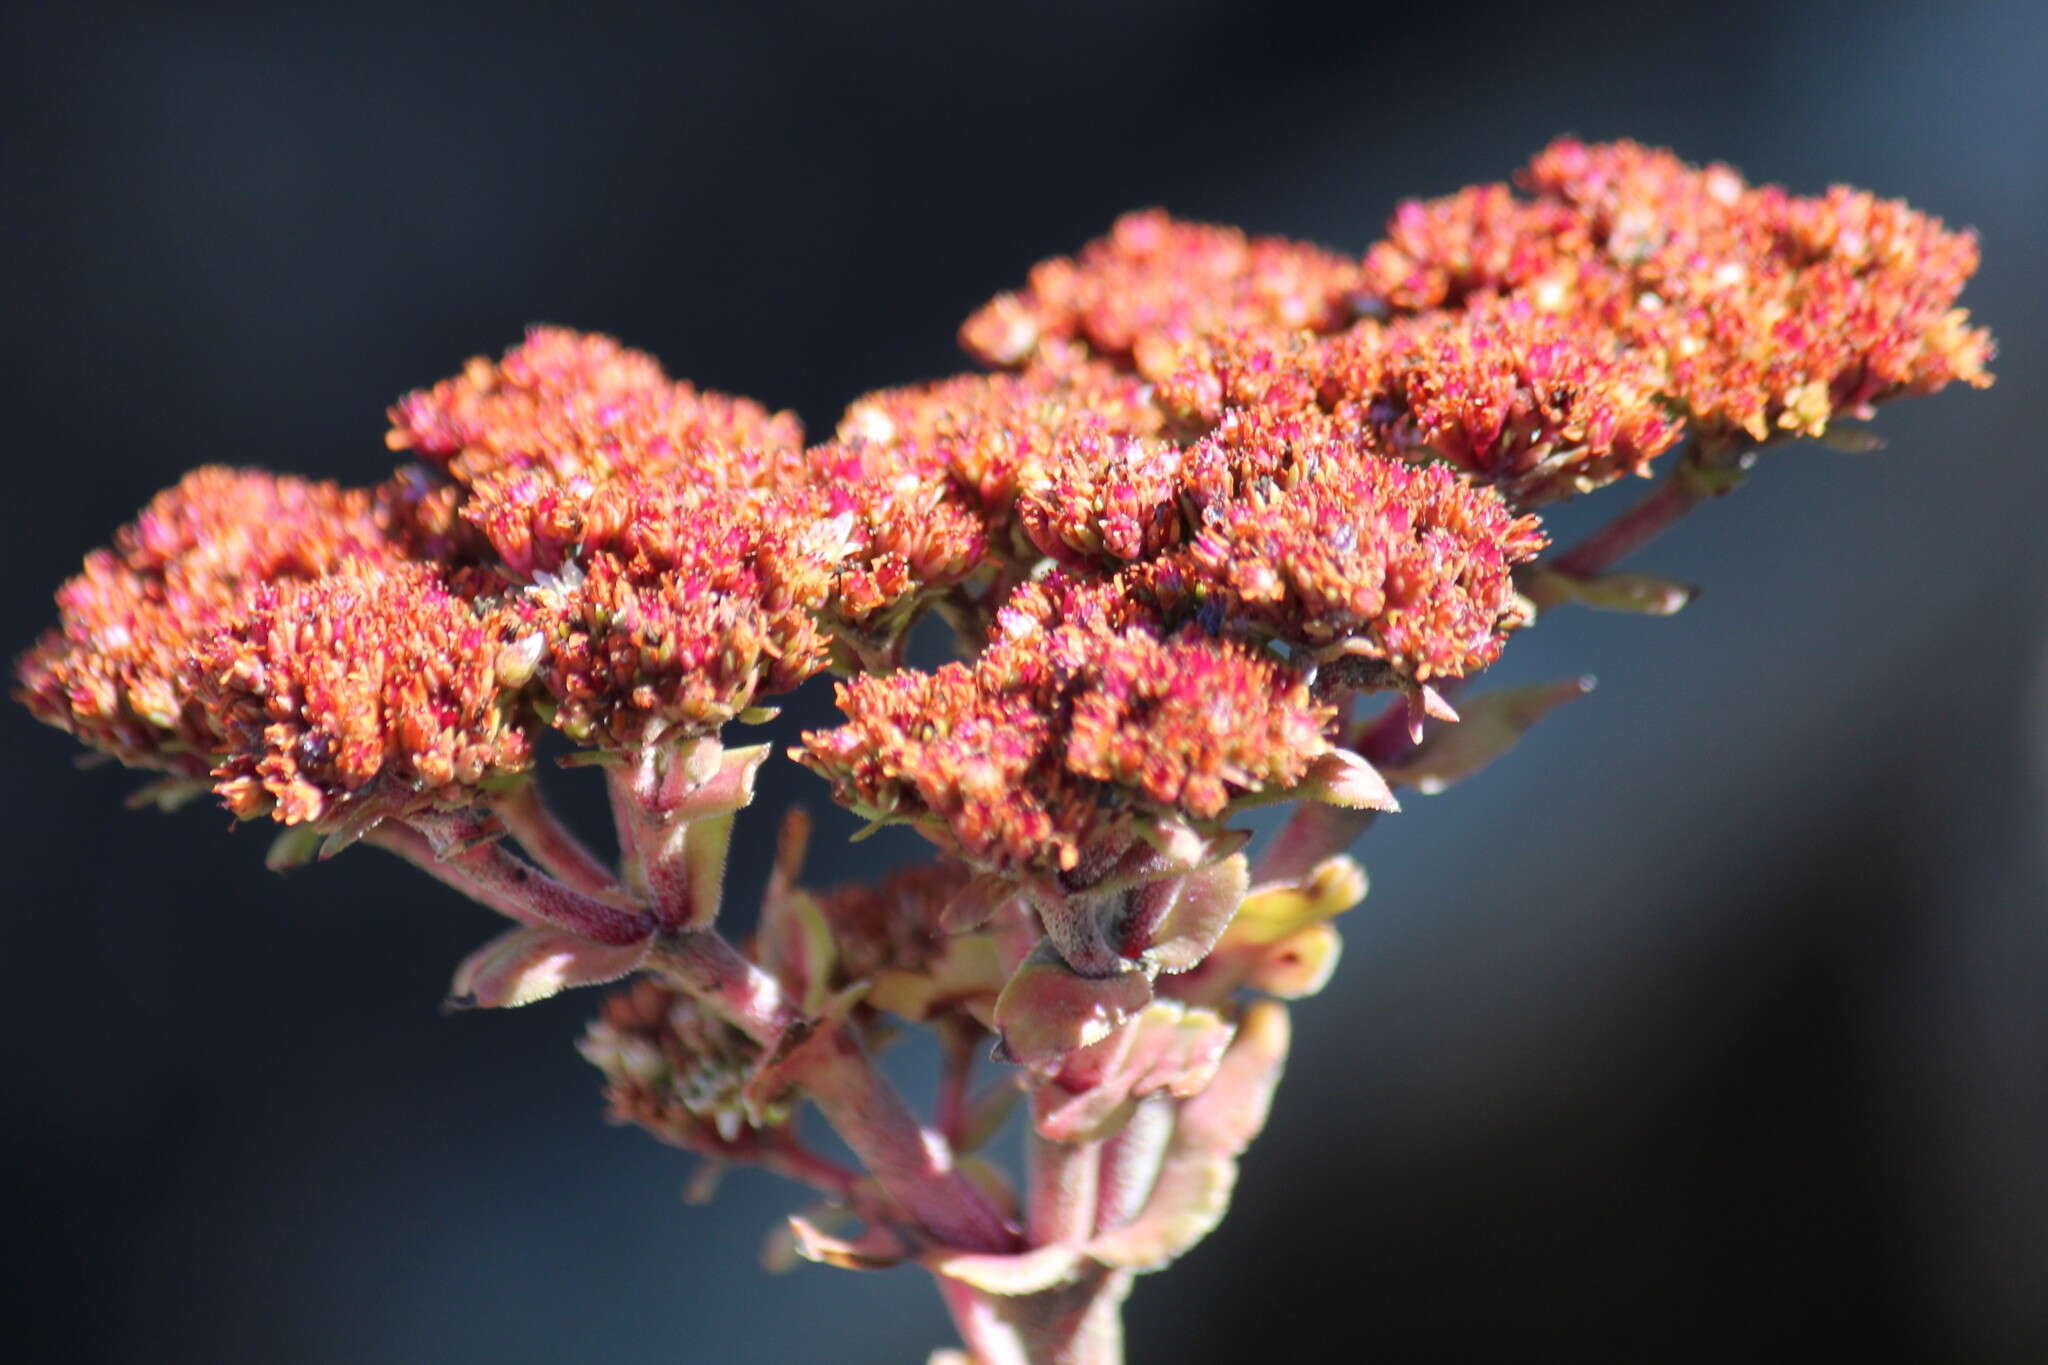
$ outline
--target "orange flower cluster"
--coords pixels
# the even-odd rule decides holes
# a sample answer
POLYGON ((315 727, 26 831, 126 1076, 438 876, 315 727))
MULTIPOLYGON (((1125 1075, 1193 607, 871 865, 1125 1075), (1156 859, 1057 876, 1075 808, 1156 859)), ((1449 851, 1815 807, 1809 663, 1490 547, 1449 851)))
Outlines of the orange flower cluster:
POLYGON ((1077 258, 1057 257, 1036 265, 1024 290, 1000 295, 967 320, 961 330, 962 345, 983 363, 1007 367, 1041 361, 1062 342, 1081 340, 1097 355, 1135 362, 1149 373, 1149 353, 1185 337, 1250 326, 1328 331, 1349 321, 1360 277, 1358 263, 1317 247, 1273 237, 1250 238, 1233 228, 1175 221, 1161 210, 1124 215, 1107 236, 1084 247, 1077 258))
POLYGON ((1983 386, 1993 344, 1954 303, 1979 262, 1975 238, 1903 205, 1839 186, 1818 197, 1749 185, 1727 166, 1692 167, 1665 151, 1625 142, 1595 146, 1564 139, 1542 152, 1519 177, 1533 199, 1518 200, 1503 186, 1483 187, 1427 204, 1406 204, 1364 261, 1365 287, 1398 311, 1418 311, 1511 296, 1651 360, 1661 372, 1660 391, 1715 439, 1764 441, 1782 434, 1818 435, 1838 416, 1867 417, 1875 403, 1960 382, 1983 386))
POLYGON ((1330 746, 1324 732, 1333 712, 1311 694, 1299 673, 1273 657, 1190 630, 1168 633, 1128 599, 1112 591, 1057 583, 1030 588, 1002 612, 986 648, 973 663, 859 678, 837 689, 847 725, 808 734, 794 756, 834 782, 836 799, 875 820, 904 820, 972 862, 1007 870, 1072 871, 1088 853, 1129 843, 1133 813, 1148 811, 1214 821, 1238 798, 1294 785, 1330 746))
POLYGON ((209 772, 218 737, 213 718, 194 700, 188 662, 235 614, 252 584, 312 579, 333 571, 347 558, 384 563, 397 557, 384 504, 369 492, 252 471, 206 466, 157 496, 132 524, 117 533, 112 548, 96 550, 57 595, 60 623, 17 663, 21 697, 38 718, 133 766, 162 769, 200 778, 209 772))
POLYGON ((468 805, 481 784, 531 767, 531 742, 520 722, 520 698, 537 644, 517 612, 463 597, 431 566, 402 562, 377 565, 349 559, 328 575, 256 587, 234 627, 217 635, 198 657, 195 684, 225 747, 216 788, 231 811, 244 818, 271 813, 284 824, 333 823, 364 801, 392 813, 438 804, 468 805))
POLYGON ((1635 145, 1558 142, 1519 178, 1400 208, 1364 257, 1138 212, 970 317, 962 341, 997 370, 877 392, 853 402, 828 441, 806 447, 794 416, 669 378, 652 358, 607 338, 551 328, 393 406, 388 444, 417 458, 376 491, 206 469, 164 495, 60 593, 61 624, 19 663, 23 696, 38 715, 131 763, 212 778, 237 812, 327 823, 376 792, 404 802, 461 803, 528 762, 535 727, 552 723, 575 742, 627 749, 705 735, 828 667, 862 675, 839 689, 848 724, 807 736, 800 755, 873 819, 908 819, 982 866, 1069 873, 1152 818, 1214 822, 1238 802, 1295 787, 1329 750, 1330 699, 1357 687, 1420 688, 1488 666, 1523 615, 1511 575, 1545 544, 1527 508, 1642 472, 1691 425, 1709 447, 1815 432, 1889 397, 1987 379, 1990 342, 1953 304, 1977 263, 1974 240, 1902 205, 1843 188, 1806 198, 1635 145), (897 671, 909 630, 935 605, 981 652, 935 672, 897 671))
POLYGON ((600 335, 539 326, 497 363, 475 357, 460 375, 404 397, 391 410, 387 444, 395 451, 415 451, 461 484, 474 485, 507 471, 539 470, 561 479, 603 480, 626 472, 685 474, 731 488, 770 482, 776 459, 801 449, 802 429, 793 413, 772 413, 752 400, 706 391, 670 379, 652 357, 600 335))
POLYGON ((1321 662, 1347 657, 1373 662, 1380 685, 1406 685, 1464 676, 1493 662, 1518 619, 1512 568, 1533 558, 1546 542, 1534 518, 1513 516, 1498 498, 1464 483, 1442 466, 1415 466, 1375 457, 1347 458, 1348 446, 1303 450, 1256 447, 1238 468, 1276 467, 1285 459, 1311 471, 1286 487, 1267 475, 1241 479, 1242 495, 1208 504, 1186 550, 1135 568, 1132 576, 1145 595, 1169 609, 1188 609, 1264 638, 1284 641, 1296 659, 1321 662))
POLYGON ((1062 351, 1051 362, 1018 374, 964 375, 934 383, 873 392, 850 405, 838 427, 839 440, 851 449, 889 451, 888 459, 902 468, 942 470, 993 517, 1007 514, 1021 486, 1033 480, 1058 443, 1087 436, 1144 436, 1159 433, 1163 419, 1142 380, 1102 362, 1080 360, 1062 351))

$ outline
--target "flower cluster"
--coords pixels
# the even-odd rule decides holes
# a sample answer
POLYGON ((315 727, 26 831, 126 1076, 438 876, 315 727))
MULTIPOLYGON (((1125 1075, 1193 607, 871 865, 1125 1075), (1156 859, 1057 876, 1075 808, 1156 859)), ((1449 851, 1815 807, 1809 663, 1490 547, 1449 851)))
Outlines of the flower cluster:
POLYGON ((1113 593, 1055 583, 1030 587, 1000 613, 988 645, 971 664, 859 678, 838 689, 847 725, 807 735, 797 757, 834 781, 837 799, 875 820, 906 820, 971 861, 1002 869, 1071 874, 1130 843, 1133 816, 1148 811, 1207 821, 1223 815, 1235 798, 1294 786, 1330 745, 1324 732, 1332 713, 1284 662, 1191 627, 1169 633, 1158 616, 1113 593))
POLYGON ((1750 185, 1727 166, 1692 167, 1667 152, 1625 142, 1595 146, 1564 139, 1542 152, 1520 176, 1530 200, 1497 185, 1402 209, 1365 261, 1365 286, 1396 310, 1415 312, 1511 296, 1642 354, 1661 369, 1660 392, 1712 438, 1763 441, 1783 433, 1818 435, 1838 416, 1867 417, 1875 403, 1960 382, 1982 386, 1992 348, 1988 333, 1972 327, 1954 302, 1978 263, 1976 238, 1898 203, 1839 186, 1817 197, 1750 185))
POLYGON ((18 664, 22 698, 37 717, 130 764, 204 778, 220 739, 219 726, 194 696, 193 659, 236 616, 251 585, 316 579, 353 560, 372 565, 396 560, 386 503, 374 493, 256 472, 207 466, 162 493, 104 549, 96 550, 57 595, 60 621, 18 664))
POLYGON ((272 813, 282 824, 333 823, 352 802, 373 801, 392 814, 424 804, 465 805, 486 781, 524 771, 532 762, 530 739, 519 722, 519 697, 538 643, 516 612, 463 596, 431 567, 407 562, 377 565, 350 560, 324 576, 256 587, 231 627, 219 633, 195 661, 196 691, 223 743, 216 788, 228 808, 241 818, 272 813))
POLYGON ((1156 209, 1119 218, 1107 237, 1087 245, 1076 258, 1057 257, 1038 264, 1023 291, 998 296, 962 325, 961 340, 967 350, 985 363, 1010 367, 1042 359, 1064 342, 1082 341, 1096 354, 1147 366, 1147 352, 1186 336, 1251 325, 1324 331, 1340 325, 1353 315, 1352 297, 1360 280, 1358 263, 1317 247, 1272 237, 1252 238, 1233 228, 1179 222, 1156 209))
POLYGON ((611 1121, 636 1124, 681 1147, 738 1155, 764 1140, 756 1130, 773 1129, 788 1120, 787 1107, 756 1105, 746 1093, 761 1051, 735 1029, 710 1016, 686 994, 644 978, 609 996, 578 1046, 584 1057, 604 1073, 611 1121))

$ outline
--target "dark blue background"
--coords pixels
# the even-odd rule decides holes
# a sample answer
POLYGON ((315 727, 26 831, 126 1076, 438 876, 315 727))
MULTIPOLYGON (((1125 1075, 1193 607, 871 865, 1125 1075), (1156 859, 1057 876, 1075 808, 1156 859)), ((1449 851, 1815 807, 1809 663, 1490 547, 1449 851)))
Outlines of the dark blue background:
MULTIPOLYGON (((7 641, 24 645, 51 615, 45 592, 153 490, 205 459, 376 480, 383 404, 542 319, 614 331, 698 381, 797 407, 817 430, 858 390, 958 368, 951 331, 972 304, 1139 204, 1362 247, 1398 197, 1503 175, 1557 132, 1640 137, 1809 190, 1841 178, 1981 229, 1987 265, 1969 300, 2002 336, 2001 385, 1888 411, 1889 453, 1859 459, 1794 448, 1642 558, 1710 590, 1675 622, 1562 613, 1509 650, 1502 679, 1597 672, 1602 684, 1483 780, 1383 822, 1361 850, 1376 879, 1332 991, 1298 1011, 1300 1050, 1224 1231, 1132 1301, 1133 1360, 1345 1359, 1764 1360, 1836 1347, 1887 1360, 2048 1357, 2048 934, 2043 856, 2048 680, 2043 231, 2048 228, 2048 21, 2037 4, 1404 5, 1048 4, 909 12, 827 4, 603 13, 356 3, 299 14, 224 5, 14 13, 1 29, 6 257, 7 641)), ((369 851, 277 881, 219 813, 127 814, 117 772, 72 773, 70 742, 12 716, 4 964, 7 1333, 18 1360, 914 1362, 947 1328, 921 1276, 758 1271, 754 1252, 792 1192, 742 1175, 710 1210, 677 1201, 688 1159, 598 1120, 594 1077, 570 1050, 588 1000, 495 1017, 436 1017, 447 969, 491 920, 369 851)), ((819 864, 838 876, 912 846, 827 842, 819 864)), ((822 790, 783 764, 765 804, 822 790)))

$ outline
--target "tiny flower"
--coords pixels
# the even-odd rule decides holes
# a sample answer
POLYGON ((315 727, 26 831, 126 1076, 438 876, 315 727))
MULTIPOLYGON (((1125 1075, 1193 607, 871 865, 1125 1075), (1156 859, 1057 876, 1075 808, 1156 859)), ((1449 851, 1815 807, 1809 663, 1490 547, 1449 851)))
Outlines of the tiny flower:
POLYGON ((902 637, 924 600, 968 580, 987 562, 992 531, 985 514, 928 449, 909 444, 828 443, 806 451, 800 503, 822 533, 839 537, 841 544, 820 551, 834 566, 830 612, 844 627, 866 638, 888 641, 902 637))
POLYGON ((239 817, 271 815, 282 823, 331 826, 365 802, 389 803, 393 811, 476 804, 486 783, 528 770, 533 758, 518 691, 499 678, 504 650, 523 650, 526 628, 514 613, 465 597, 436 569, 411 563, 377 564, 351 559, 327 576, 262 586, 192 665, 192 685, 222 736, 216 790, 239 817))
POLYGON ((1035 548, 1068 567, 1081 568, 1099 562, 1107 566, 1153 557, 1181 541, 1183 521, 1178 502, 1182 483, 1182 448, 1165 439, 1110 436, 1092 431, 1061 442, 1023 490, 1017 504, 1018 523, 1035 548))
POLYGON ((1177 221, 1157 209, 1120 217, 1107 236, 1086 245, 1075 257, 1055 257, 1035 266, 1023 291, 1001 295, 968 319, 961 329, 962 346, 986 364, 1009 367, 1039 361, 1049 344, 1080 340, 1095 354, 1121 363, 1134 360, 1142 373, 1155 374, 1163 362, 1149 353, 1194 335, 1230 328, 1263 326, 1328 331, 1349 322, 1359 273, 1355 263, 1318 247, 1274 237, 1252 238, 1233 228, 1177 221))
MULTIPOLYGON (((1169 352, 1162 352, 1157 382, 1158 401, 1174 420, 1199 428, 1216 424, 1232 411, 1297 412, 1312 410, 1317 406, 1324 350, 1314 334, 1297 331, 1242 328, 1203 334, 1183 340, 1169 352)), ((1358 323, 1357 331, 1369 331, 1375 324, 1358 323)))
POLYGON ((131 525, 116 533, 113 546, 88 555, 83 571, 56 594, 61 623, 17 662, 20 696, 37 717, 130 764, 204 776, 212 764, 215 724, 191 693, 185 666, 259 585, 317 578, 350 556, 371 562, 394 561, 400 553, 388 535, 386 506, 373 493, 258 472, 207 466, 156 497, 131 525))
POLYGON ((1506 184, 1473 185, 1441 200, 1402 202, 1387 225, 1387 236, 1368 250, 1364 259, 1362 289, 1392 310, 1407 312, 1461 306, 1470 298, 1516 292, 1545 279, 1588 248, 1589 240, 1581 219, 1564 205, 1518 200, 1506 184))

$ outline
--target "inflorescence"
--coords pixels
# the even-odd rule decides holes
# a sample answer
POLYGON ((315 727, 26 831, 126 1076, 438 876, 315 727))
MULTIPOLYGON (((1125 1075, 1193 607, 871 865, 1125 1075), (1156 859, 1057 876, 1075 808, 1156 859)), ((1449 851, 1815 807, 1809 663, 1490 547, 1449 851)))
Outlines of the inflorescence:
POLYGON ((1686 590, 1609 568, 1686 509, 1734 485, 1763 446, 1829 432, 1892 398, 1987 382, 1992 340, 1956 304, 1978 261, 1972 234, 1847 187, 1805 197, 1633 144, 1561 140, 1507 183, 1404 204, 1361 256, 1141 211, 973 313, 959 337, 985 370, 863 395, 813 444, 793 414, 689 385, 611 338, 548 327, 391 407, 387 443, 405 462, 371 488, 209 466, 161 494, 57 592, 59 623, 17 661, 18 695, 37 717, 154 779, 161 802, 211 790, 237 818, 279 821, 278 868, 367 837, 518 923, 457 971, 457 1004, 514 1004, 640 972, 584 1038, 616 1115, 719 1162, 752 1161, 814 1184, 871 1228, 858 1244, 796 1221, 804 1255, 859 1266, 916 1256, 970 1290, 1012 1297, 1159 1268, 1215 1224, 1286 1051, 1285 1014, 1276 1003, 1320 989, 1339 950, 1331 920, 1365 894, 1344 844, 1401 786, 1432 793, 1491 760, 1586 680, 1450 700, 1539 611, 1566 600, 1668 613, 1686 590), (908 825, 942 855, 877 882, 811 894, 797 885, 806 822, 791 818, 746 955, 715 933, 731 825, 770 749, 727 745, 800 685, 829 672, 843 719, 786 750, 870 826, 908 825), (998 1122, 963 1096, 975 1044, 991 1036, 1031 1081, 1034 1140, 1100 1164, 1080 1212, 1033 1209, 1021 1233, 987 1179, 952 1164, 998 1122), (861 1065, 885 1012, 939 1032, 953 1079, 928 1132, 861 1065), (535 758, 551 734, 605 774, 620 841, 616 864, 585 849, 540 802, 535 758), (1673 477, 1594 538, 1550 559, 1540 509, 1665 465, 1673 477), (790 1097, 814 1099, 873 1177, 842 1170, 802 1146, 790 1097), (1088 1145, 1138 1131, 1149 1105, 1155 1189, 1088 1145), (1306 802, 1251 866, 1241 814, 1274 801, 1306 802), (907 645, 922 623, 952 632, 956 661, 915 668, 907 645))
POLYGON ((18 664, 22 695, 37 715, 128 763, 209 781, 236 814, 329 824, 372 795, 398 806, 463 807, 529 764, 540 728, 617 752, 716 732, 824 669, 838 672, 846 726, 806 736, 797 754, 871 819, 908 821, 984 866, 1075 868, 1083 850, 1147 812, 1214 823, 1235 803, 1291 790, 1332 743, 1346 692, 1453 681, 1487 665, 1528 611, 1514 580, 1545 544, 1528 508, 1642 473, 1687 435, 1708 445, 1815 434, 1890 397, 1985 380, 1990 341, 1954 304, 1977 259, 1974 240, 1900 204, 1842 188, 1802 197, 1636 145, 1560 141, 1517 178, 1402 207, 1363 257, 1138 212, 1073 257, 1049 260, 966 322, 962 343, 996 370, 861 397, 825 443, 807 447, 794 415, 670 379, 653 359, 604 337, 551 328, 392 407, 389 446, 416 459, 379 487, 352 490, 248 471, 203 469, 161 496, 59 593, 61 624, 18 664), (932 611, 955 625, 969 660, 932 671, 901 668, 906 635, 932 611))

